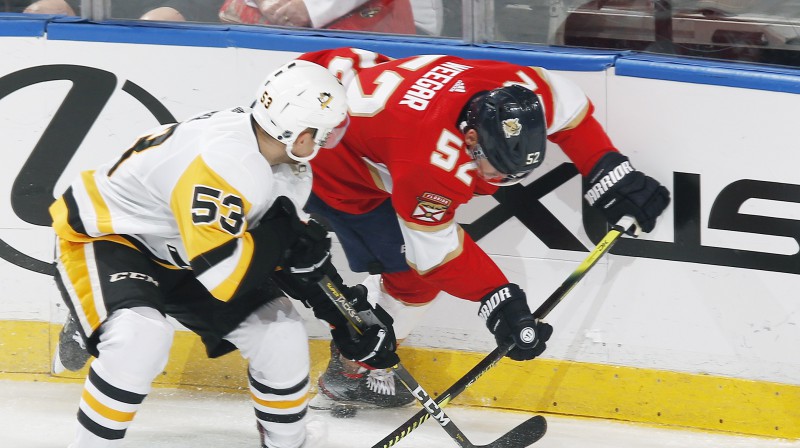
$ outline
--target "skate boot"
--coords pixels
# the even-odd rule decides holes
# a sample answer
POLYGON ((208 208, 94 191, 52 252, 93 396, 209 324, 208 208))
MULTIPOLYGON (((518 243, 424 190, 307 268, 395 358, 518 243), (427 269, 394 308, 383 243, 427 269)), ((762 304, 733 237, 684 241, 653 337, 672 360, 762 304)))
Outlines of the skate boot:
POLYGON ((85 366, 90 357, 83 339, 78 329, 78 322, 70 312, 60 333, 58 346, 53 361, 53 374, 59 374, 66 370, 73 371, 79 371, 85 366))
POLYGON ((391 408, 407 406, 415 401, 414 397, 395 377, 394 373, 387 369, 380 369, 370 370, 360 367, 356 373, 348 373, 341 359, 335 344, 331 341, 331 359, 326 370, 320 377, 318 381, 318 393, 310 403, 310 408, 321 410, 334 410, 343 407, 366 408, 391 408))

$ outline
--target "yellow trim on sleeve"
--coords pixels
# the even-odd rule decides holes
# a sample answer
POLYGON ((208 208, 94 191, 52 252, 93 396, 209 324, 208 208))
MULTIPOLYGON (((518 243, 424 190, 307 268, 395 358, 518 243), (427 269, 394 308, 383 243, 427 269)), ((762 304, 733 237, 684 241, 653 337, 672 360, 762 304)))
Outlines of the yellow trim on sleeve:
POLYGON ((255 245, 250 233, 245 233, 241 238, 241 253, 236 266, 232 274, 230 275, 216 287, 211 290, 211 294, 216 298, 222 301, 226 302, 230 300, 236 292, 240 284, 241 279, 245 276, 252 260, 255 245))
POLYGON ((81 173, 81 179, 85 189, 91 201, 96 214, 96 222, 97 228, 100 233, 109 234, 115 233, 113 229, 110 211, 98 188, 94 178, 95 171, 85 171, 81 173))

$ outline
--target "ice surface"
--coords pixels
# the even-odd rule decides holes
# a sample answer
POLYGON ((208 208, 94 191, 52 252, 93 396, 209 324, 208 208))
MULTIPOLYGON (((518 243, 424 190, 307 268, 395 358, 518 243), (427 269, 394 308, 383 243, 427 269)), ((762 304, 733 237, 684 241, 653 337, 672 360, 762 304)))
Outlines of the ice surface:
MULTIPOLYGON (((258 442, 253 411, 246 393, 177 389, 155 389, 145 401, 121 446, 127 448, 258 448, 258 442)), ((79 383, 0 381, 0 448, 65 448, 70 441, 76 423, 75 415, 82 387, 79 383)), ((652 427, 617 422, 546 415, 549 425, 548 434, 533 447, 545 448, 800 448, 800 441, 788 441, 652 427)), ((311 412, 314 417, 327 421, 330 448, 353 448, 370 447, 410 417, 418 408, 406 408, 399 410, 360 411, 353 419, 336 419, 325 413, 311 412)), ((474 444, 487 444, 530 416, 524 413, 492 411, 452 406, 445 411, 474 444)), ((435 422, 429 421, 396 444, 397 448, 444 448, 457 446, 435 422)))

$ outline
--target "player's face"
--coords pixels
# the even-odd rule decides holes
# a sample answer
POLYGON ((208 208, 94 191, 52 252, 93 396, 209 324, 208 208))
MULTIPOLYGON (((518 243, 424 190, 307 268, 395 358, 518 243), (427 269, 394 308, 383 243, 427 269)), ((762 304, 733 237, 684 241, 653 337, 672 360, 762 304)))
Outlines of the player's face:
POLYGON ((496 169, 492 165, 486 158, 474 158, 477 165, 477 169, 479 176, 488 182, 493 183, 502 181, 506 176, 506 174, 502 173, 496 169))
POLYGON ((513 185, 523 180, 531 172, 529 171, 512 174, 504 173, 496 169, 489 161, 483 149, 478 142, 477 133, 473 130, 469 130, 465 136, 466 149, 476 164, 478 175, 484 180, 492 185, 501 186, 513 185))
POLYGON ((480 177, 490 183, 494 183, 496 181, 501 181, 506 175, 497 170, 488 160, 483 150, 478 142, 478 136, 476 131, 472 129, 465 134, 465 142, 467 151, 470 155, 477 166, 477 172, 480 177))

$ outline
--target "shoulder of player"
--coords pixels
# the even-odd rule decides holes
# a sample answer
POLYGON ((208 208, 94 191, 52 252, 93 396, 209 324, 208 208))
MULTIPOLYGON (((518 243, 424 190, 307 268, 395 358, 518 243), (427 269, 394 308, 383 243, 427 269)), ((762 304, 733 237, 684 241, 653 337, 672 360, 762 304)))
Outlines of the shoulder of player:
POLYGON ((198 142, 202 147, 199 152, 202 163, 209 171, 209 179, 215 179, 222 184, 226 184, 232 189, 232 193, 243 196, 250 203, 262 202, 267 200, 265 192, 269 190, 274 177, 273 172, 269 164, 259 151, 256 139, 248 120, 242 120, 238 123, 232 122, 209 122, 207 126, 203 131, 203 136, 198 142))

